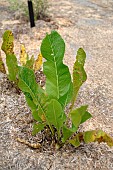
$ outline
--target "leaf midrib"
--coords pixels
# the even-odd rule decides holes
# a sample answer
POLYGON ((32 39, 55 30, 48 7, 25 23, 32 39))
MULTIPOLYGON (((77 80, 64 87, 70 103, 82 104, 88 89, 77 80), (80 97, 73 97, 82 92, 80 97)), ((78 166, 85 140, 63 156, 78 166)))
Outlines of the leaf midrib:
MULTIPOLYGON (((36 99, 37 102, 41 109, 43 113, 46 118, 48 124, 51 128, 51 126, 48 119, 47 118, 46 114, 43 108, 38 100, 36 99)), ((30 88, 26 83, 25 81, 24 81, 20 78, 21 80, 21 82, 22 80, 25 84, 30 90, 34 97, 35 97, 34 93, 33 92, 30 88)))
MULTIPOLYGON (((20 78, 23 83, 27 86, 29 90, 32 94, 35 99, 36 97, 31 89, 28 85, 29 84, 25 84, 27 83, 21 78, 20 78)), ((36 100, 38 103, 37 99, 36 100)), ((29 93, 29 92, 28 91, 28 93, 29 93)))
POLYGON ((56 73, 58 73, 56 61, 56 57, 54 56, 56 56, 53 49, 54 49, 54 47, 52 43, 50 38, 48 37, 50 44, 52 52, 53 55, 55 68, 56 76, 57 88, 56 86, 57 90, 57 96, 58 100, 60 96, 59 93, 59 85, 58 74, 56 73))

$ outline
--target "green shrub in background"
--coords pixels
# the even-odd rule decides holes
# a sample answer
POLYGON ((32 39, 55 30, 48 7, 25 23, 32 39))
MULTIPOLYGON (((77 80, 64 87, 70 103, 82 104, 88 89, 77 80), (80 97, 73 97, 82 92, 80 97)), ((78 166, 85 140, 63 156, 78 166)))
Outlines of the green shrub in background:
MULTIPOLYGON (((48 6, 49 8, 48 1, 46 0, 32 0, 33 4, 33 5, 35 20, 40 19, 45 19, 48 15, 48 6)), ((25 18, 26 17, 27 20, 29 20, 29 14, 28 9, 27 0, 26 1, 22 0, 8 0, 10 5, 10 10, 16 11, 20 14, 17 14, 21 16, 22 14, 25 18)))
POLYGON ((43 19, 47 17, 48 13, 48 6, 49 8, 48 1, 46 0, 32 0, 34 7, 34 11, 35 19, 43 19))

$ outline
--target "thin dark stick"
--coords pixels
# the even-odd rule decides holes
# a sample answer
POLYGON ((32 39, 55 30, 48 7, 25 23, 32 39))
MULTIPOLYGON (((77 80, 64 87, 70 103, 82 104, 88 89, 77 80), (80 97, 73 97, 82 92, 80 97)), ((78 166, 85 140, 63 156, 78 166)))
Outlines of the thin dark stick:
POLYGON ((31 27, 35 27, 34 17, 33 6, 32 1, 30 0, 28 0, 28 7, 29 11, 30 25, 31 27))

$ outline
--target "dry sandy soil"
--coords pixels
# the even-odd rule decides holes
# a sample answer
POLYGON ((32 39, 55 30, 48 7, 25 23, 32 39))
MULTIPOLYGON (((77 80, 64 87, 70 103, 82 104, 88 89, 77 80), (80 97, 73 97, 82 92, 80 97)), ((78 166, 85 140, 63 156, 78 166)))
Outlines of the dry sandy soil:
MULTIPOLYGON (((15 17, 14 12, 10 11, 8 1, 4 0, 0 4, 0 46, 2 42, 2 34, 6 29, 10 29, 13 31, 15 38, 15 53, 19 57, 20 43, 24 43, 29 54, 34 54, 36 57, 39 52, 41 41, 47 32, 49 32, 53 29, 57 30, 65 40, 66 44, 66 50, 64 62, 69 66, 71 72, 75 60, 76 52, 79 47, 83 47, 87 54, 87 58, 85 67, 88 77, 87 81, 82 87, 79 94, 76 105, 77 106, 84 104, 89 104, 89 110, 92 114, 94 116, 80 127, 80 131, 95 129, 102 129, 113 137, 113 2, 110 0, 106 0, 102 2, 97 0, 81 1, 83 0, 63 0, 57 1, 53 0, 49 0, 50 4, 49 14, 51 15, 52 19, 49 23, 41 20, 36 22, 36 27, 32 29, 29 28, 29 24, 24 22, 23 19, 19 20, 15 17)), ((29 122, 32 120, 31 113, 25 102, 23 94, 18 95, 15 89, 6 78, 7 77, 0 72, 0 117, 1 121, 0 126, 1 126, 0 153, 0 170, 53 170, 113 170, 113 149, 102 143, 100 145, 92 143, 88 145, 83 144, 82 146, 76 149, 68 146, 63 148, 59 151, 50 150, 49 145, 43 147, 41 150, 36 149, 34 150, 16 141, 16 137, 21 137, 31 142, 35 142, 40 140, 39 136, 32 137, 31 133, 32 129, 32 123, 29 122)), ((3 52, 2 55, 4 57, 3 52)))

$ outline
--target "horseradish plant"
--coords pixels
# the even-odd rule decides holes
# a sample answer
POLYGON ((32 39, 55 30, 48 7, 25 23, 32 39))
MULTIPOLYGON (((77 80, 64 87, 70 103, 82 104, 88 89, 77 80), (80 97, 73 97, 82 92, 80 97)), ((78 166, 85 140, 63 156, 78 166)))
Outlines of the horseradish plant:
MULTIPOLYGON (((68 67, 63 63, 63 59, 65 50, 65 43, 61 37, 56 31, 52 31, 51 34, 47 34, 43 40, 41 46, 41 55, 46 60, 43 64, 43 72, 46 77, 45 88, 43 88, 38 84, 36 83, 34 71, 35 70, 33 64, 35 59, 29 59, 25 54, 25 49, 21 49, 21 60, 22 66, 18 66, 16 57, 13 51, 13 37, 12 32, 6 31, 3 36, 3 40, 2 49, 6 54, 6 62, 8 69, 9 74, 8 76, 10 80, 16 82, 18 86, 23 92, 25 96, 26 101, 32 112, 32 115, 34 119, 33 130, 32 134, 35 135, 39 132, 44 130, 46 128, 50 130, 51 134, 51 138, 54 142, 57 149, 68 143, 76 147, 80 146, 81 142, 89 143, 92 142, 106 142, 110 147, 113 146, 113 139, 107 134, 101 130, 92 130, 84 132, 77 132, 79 126, 87 120, 93 116, 87 111, 88 106, 86 105, 80 107, 75 109, 74 104, 76 100, 78 92, 83 83, 86 81, 87 77, 84 67, 86 56, 85 51, 81 48, 78 49, 75 64, 74 62, 72 78, 68 67), (68 113, 65 113, 65 108, 70 102, 70 105, 68 113)), ((39 58, 37 64, 39 68, 41 61, 39 58)), ((3 63, 1 59, 1 70, 3 70, 3 63)))

